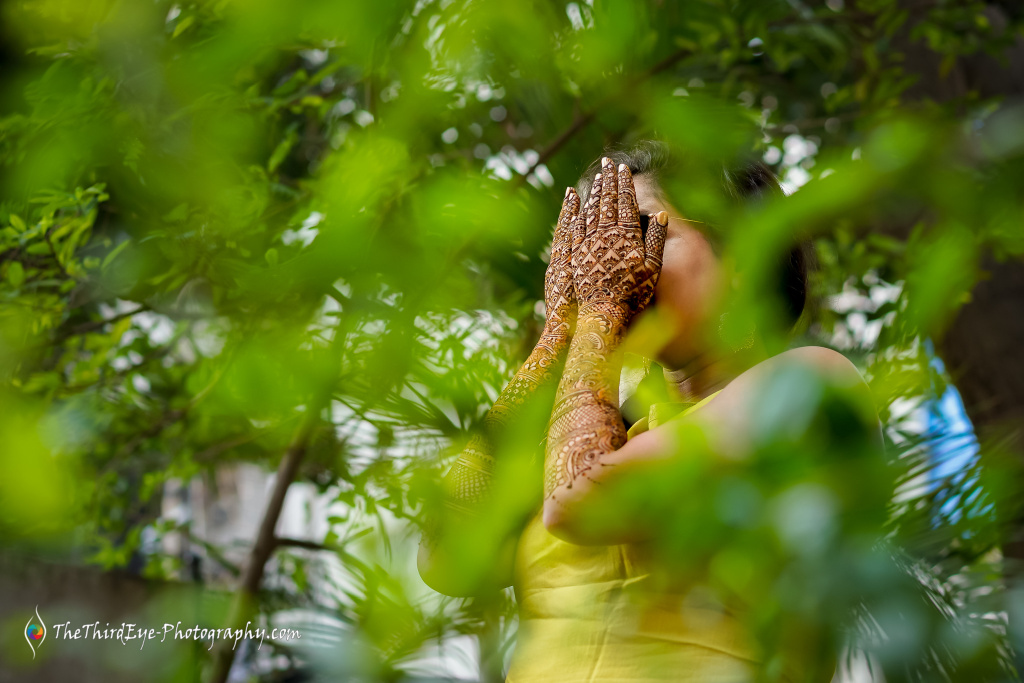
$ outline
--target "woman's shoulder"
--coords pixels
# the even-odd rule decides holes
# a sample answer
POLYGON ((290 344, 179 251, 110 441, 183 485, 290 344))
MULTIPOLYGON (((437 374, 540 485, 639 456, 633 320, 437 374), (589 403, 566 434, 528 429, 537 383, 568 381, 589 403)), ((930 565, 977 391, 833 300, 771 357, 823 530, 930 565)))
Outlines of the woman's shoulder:
POLYGON ((827 377, 831 380, 843 383, 864 384, 865 380, 859 370, 852 361, 839 351, 823 346, 808 345, 789 349, 763 361, 758 365, 765 366, 765 370, 790 365, 798 365, 807 367, 827 377))
POLYGON ((884 442, 882 424, 878 416, 876 397, 871 387, 854 363, 839 351, 821 346, 804 346, 790 349, 771 358, 767 362, 801 364, 822 376, 828 384, 840 389, 853 406, 858 406, 871 430, 873 440, 880 452, 884 452, 884 442))
POLYGON ((762 401, 776 390, 776 381, 782 380, 793 367, 812 372, 831 385, 853 390, 855 394, 870 396, 872 391, 858 368, 841 352, 822 346, 802 346, 789 349, 762 360, 739 375, 713 395, 718 406, 710 412, 730 413, 749 402, 751 397, 762 401))

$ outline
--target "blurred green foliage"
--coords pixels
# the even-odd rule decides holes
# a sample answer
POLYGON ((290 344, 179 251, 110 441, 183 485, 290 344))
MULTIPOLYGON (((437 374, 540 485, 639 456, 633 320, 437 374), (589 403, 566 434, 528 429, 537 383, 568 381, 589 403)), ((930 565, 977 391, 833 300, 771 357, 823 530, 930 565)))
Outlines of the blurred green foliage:
MULTIPOLYGON (((673 203, 691 217, 727 227, 728 253, 751 281, 735 304, 741 318, 754 317, 779 351, 786 343, 767 292, 773 258, 796 235, 810 235, 822 266, 813 280, 817 294, 844 292, 857 306, 821 306, 804 322, 799 342, 841 345, 869 378, 889 442, 889 470, 899 488, 885 523, 892 549, 866 548, 840 523, 812 557, 794 560, 786 545, 762 547, 763 529, 730 523, 679 532, 707 549, 712 583, 762 601, 757 624, 766 633, 783 618, 828 641, 859 624, 890 680, 999 680, 1010 663, 997 550, 1019 492, 1007 481, 998 443, 986 444, 966 474, 928 487, 930 443, 905 425, 902 406, 941 395, 948 379, 932 366, 923 341, 940 335, 981 277, 981 255, 1018 260, 1024 253, 1019 180, 1024 172, 1024 108, 979 91, 948 99, 935 94, 960 59, 987 50, 995 59, 1020 36, 1022 14, 1010 3, 875 0, 511 3, 446 0, 347 2, 41 0, 5 4, 0 128, 0 541, 6 551, 117 566, 138 562, 150 578, 188 579, 181 561, 142 539, 182 533, 196 553, 229 569, 219 586, 233 590, 237 568, 218 547, 159 514, 164 488, 242 461, 275 469, 297 437, 306 450, 297 477, 337 499, 322 546, 340 557, 348 578, 341 582, 302 548, 278 548, 257 607, 266 617, 300 608, 326 615, 343 635, 342 657, 306 653, 322 674, 393 680, 414 669, 429 642, 474 633, 499 652, 510 636, 509 602, 427 602, 403 559, 435 479, 481 417, 537 336, 546 248, 563 191, 605 147, 655 135, 669 142, 682 162, 662 181, 673 203), (717 168, 753 152, 772 162, 795 195, 759 208, 736 208, 717 199, 717 168), (775 566, 787 577, 774 588, 750 582, 750 566, 775 566)), ((697 516, 732 499, 736 511, 761 520, 758 505, 845 506, 841 476, 796 468, 776 482, 768 466, 706 475, 718 482, 687 503, 697 516)))

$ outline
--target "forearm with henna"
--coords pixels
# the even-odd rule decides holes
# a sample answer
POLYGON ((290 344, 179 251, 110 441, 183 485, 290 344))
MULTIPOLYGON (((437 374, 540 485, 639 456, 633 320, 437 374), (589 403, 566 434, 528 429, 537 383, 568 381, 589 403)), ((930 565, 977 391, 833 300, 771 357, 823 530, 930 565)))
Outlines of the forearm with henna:
POLYGON ((581 310, 577 332, 572 343, 568 362, 558 389, 550 423, 545 472, 545 498, 551 497, 560 489, 571 489, 574 482, 599 465, 600 454, 618 449, 626 440, 626 432, 617 401, 621 356, 617 352, 626 330, 627 316, 617 305, 599 301, 581 310))
POLYGON ((526 361, 503 391, 483 420, 482 430, 474 434, 445 477, 443 484, 445 506, 454 511, 465 514, 473 514, 487 498, 491 485, 495 463, 494 444, 499 442, 507 426, 518 418, 526 401, 540 393, 543 388, 554 380, 564 364, 569 345, 568 333, 557 334, 545 332, 526 361))

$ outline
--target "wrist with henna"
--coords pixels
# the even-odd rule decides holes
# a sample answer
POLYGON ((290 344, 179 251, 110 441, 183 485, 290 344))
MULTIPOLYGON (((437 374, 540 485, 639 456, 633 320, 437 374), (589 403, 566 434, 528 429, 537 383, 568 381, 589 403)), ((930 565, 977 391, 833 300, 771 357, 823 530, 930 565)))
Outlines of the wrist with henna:
POLYGON ((621 359, 618 349, 625 335, 629 314, 623 307, 612 302, 593 302, 581 307, 578 329, 571 346, 570 358, 559 386, 558 396, 549 425, 548 445, 549 461, 545 474, 545 497, 550 497, 558 487, 571 488, 573 482, 599 464, 595 454, 619 448, 626 440, 625 429, 618 406, 618 389, 621 359))
POLYGON ((553 381, 564 364, 570 341, 568 335, 561 330, 550 331, 547 324, 534 349, 523 365, 503 391, 484 419, 484 436, 491 444, 486 444, 484 450, 489 453, 494 451, 489 447, 500 438, 506 428, 520 417, 527 401, 537 394, 545 385, 553 381))

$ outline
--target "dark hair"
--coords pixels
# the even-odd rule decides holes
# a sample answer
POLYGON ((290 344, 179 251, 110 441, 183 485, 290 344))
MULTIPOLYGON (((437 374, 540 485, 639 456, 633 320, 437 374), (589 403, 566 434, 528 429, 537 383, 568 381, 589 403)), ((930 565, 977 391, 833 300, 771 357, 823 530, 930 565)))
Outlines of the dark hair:
MULTIPOLYGON (((809 275, 817 265, 812 245, 806 239, 797 239, 788 252, 782 255, 777 264, 778 280, 778 294, 784 306, 787 327, 793 329, 809 303, 809 275)), ((785 193, 773 171, 760 160, 755 158, 732 167, 722 167, 722 188, 726 195, 737 203, 753 201, 774 196, 783 197, 785 193)), ((626 164, 634 177, 644 176, 654 181, 659 193, 663 193, 660 184, 661 171, 671 166, 671 157, 668 146, 658 141, 646 140, 625 149, 615 149, 605 152, 603 156, 611 158, 615 165, 626 164)), ((598 158, 583 174, 576 187, 579 196, 585 200, 589 193, 594 177, 601 169, 601 162, 598 158)), ((712 246, 718 251, 719 245, 714 230, 709 236, 712 246)))

